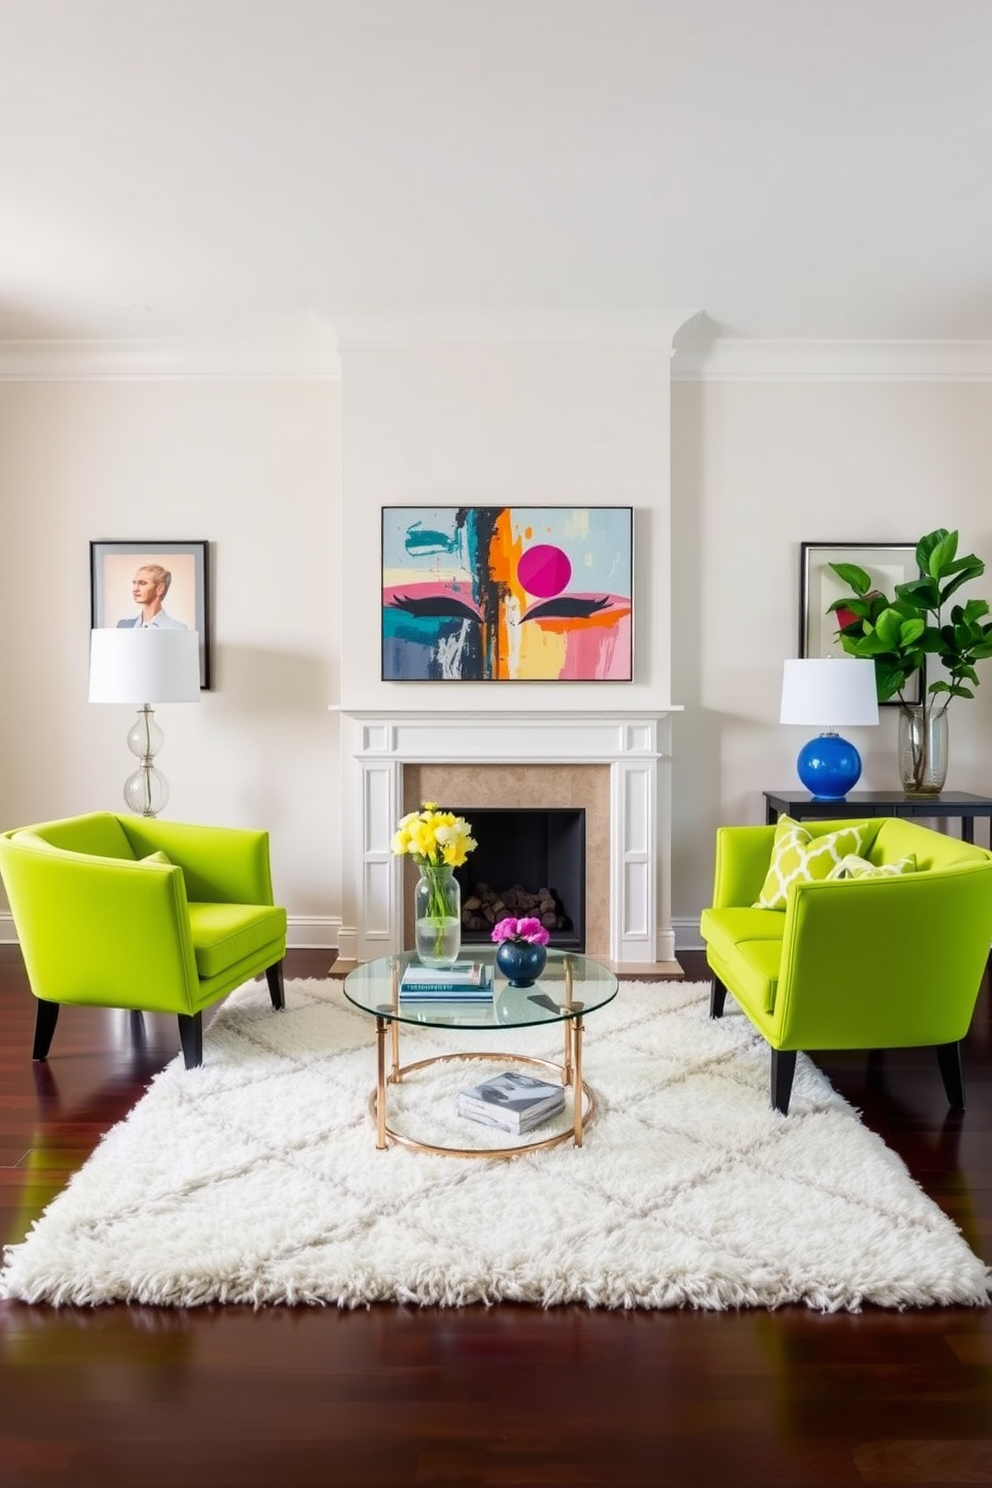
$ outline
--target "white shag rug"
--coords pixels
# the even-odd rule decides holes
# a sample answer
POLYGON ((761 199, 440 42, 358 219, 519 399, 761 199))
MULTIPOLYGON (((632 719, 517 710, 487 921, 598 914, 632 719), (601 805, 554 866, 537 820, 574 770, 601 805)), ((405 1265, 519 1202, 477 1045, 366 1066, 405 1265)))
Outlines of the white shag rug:
MULTIPOLYGON (((936 1304, 989 1305, 992 1274, 895 1156, 801 1054, 788 1118, 769 1108, 769 1050, 729 999, 724 1019, 709 1020, 707 985, 624 983, 615 1002, 586 1018, 585 1075, 599 1101, 581 1150, 568 1145, 501 1162, 422 1155, 397 1146, 377 1152, 367 1100, 374 1082, 374 1023, 346 1002, 338 982, 311 980, 287 983, 287 1011, 274 1015, 263 983, 247 985, 229 998, 205 1034, 205 1064, 187 1073, 179 1057, 157 1076, 128 1118, 114 1128, 20 1244, 6 1248, 0 1295, 56 1305, 125 1302, 187 1306, 211 1303, 364 1305, 380 1300, 452 1306, 501 1300, 627 1308, 773 1307, 798 1302, 823 1311, 936 1304)), ((437 1065, 390 1089, 389 1123, 420 1138, 456 1145, 503 1145, 506 1138, 455 1113, 455 1093, 490 1071, 486 1064, 437 1065)), ((503 1051, 561 1059, 561 1031, 554 1026, 478 1036, 403 1029, 402 1063, 463 1047, 503 1051)))

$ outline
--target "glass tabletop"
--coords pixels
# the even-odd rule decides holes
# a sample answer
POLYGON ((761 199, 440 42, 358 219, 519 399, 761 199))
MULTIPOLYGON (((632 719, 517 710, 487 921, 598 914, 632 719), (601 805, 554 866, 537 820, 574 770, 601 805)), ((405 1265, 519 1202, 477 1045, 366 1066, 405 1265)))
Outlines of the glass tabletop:
POLYGON ((464 1029, 489 1029, 501 1027, 522 1027, 562 1021, 598 1009, 613 1000, 618 990, 618 977, 604 965, 580 953, 549 950, 545 970, 530 987, 512 987, 505 981, 495 963, 493 946, 463 946, 463 958, 483 962, 493 970, 493 997, 472 1002, 411 1000, 401 996, 398 990, 404 967, 416 961, 416 953, 410 951, 364 963, 347 975, 342 988, 349 1001, 367 1013, 411 1024, 464 1029), (568 998, 569 974, 571 979, 571 1002, 568 998))

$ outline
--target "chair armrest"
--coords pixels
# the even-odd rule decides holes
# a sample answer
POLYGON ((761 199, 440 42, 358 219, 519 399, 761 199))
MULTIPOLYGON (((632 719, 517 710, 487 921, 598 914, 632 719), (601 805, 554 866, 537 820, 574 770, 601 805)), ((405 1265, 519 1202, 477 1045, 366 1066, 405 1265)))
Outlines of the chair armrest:
POLYGON ((120 817, 121 824, 137 856, 143 856, 158 850, 164 851, 173 863, 182 868, 185 878, 187 896, 190 901, 270 905, 274 904, 269 857, 269 837, 267 831, 180 823, 140 817, 120 817))
POLYGON ((36 845, 3 843, 2 862, 5 883, 32 991, 44 1000, 168 1012, 194 1012, 198 1006, 198 980, 189 921, 183 872, 177 867, 76 853, 41 842, 36 845))
POLYGON ((712 904, 714 908, 749 907, 757 900, 770 864, 776 829, 774 825, 766 826, 720 827, 717 831, 713 897, 712 904))
POLYGON ((796 884, 790 889, 784 929, 781 965, 773 1017, 772 1041, 781 1048, 856 1048, 895 1047, 955 1041, 967 1031, 992 941, 992 863, 985 862, 897 877, 796 884))

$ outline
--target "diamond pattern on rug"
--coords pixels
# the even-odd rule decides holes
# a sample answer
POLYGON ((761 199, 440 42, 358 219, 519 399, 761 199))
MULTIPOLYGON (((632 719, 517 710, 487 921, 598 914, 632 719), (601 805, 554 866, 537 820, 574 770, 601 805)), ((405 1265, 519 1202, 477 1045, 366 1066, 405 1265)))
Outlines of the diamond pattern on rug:
MULTIPOLYGON (((623 983, 616 1001, 586 1018, 584 1073, 599 1103, 580 1150, 569 1144, 507 1161, 446 1158, 394 1147, 377 1152, 368 1105, 375 1069, 374 1021, 347 1003, 337 982, 288 982, 286 1012, 273 1015, 263 984, 249 984, 227 1000, 206 1033, 204 1066, 189 1072, 175 1059, 44 1213, 23 1244, 7 1248, 0 1293, 34 1302, 91 1304, 118 1301, 184 1306, 215 1302, 361 1305, 381 1300, 451 1305, 512 1300, 617 1307, 771 1307, 794 1301, 825 1310, 954 1303, 988 1305, 991 1273, 882 1141, 868 1130, 809 1060, 800 1055, 790 1115, 783 1118, 768 1102, 768 1048, 731 1004, 723 1020, 708 1018, 708 988, 700 983, 623 983)), ((490 1049, 493 1063, 446 1063, 415 1072, 389 1091, 389 1124, 429 1142, 466 1147, 506 1146, 506 1136, 457 1115, 456 1092, 503 1067, 508 1052, 560 1061, 562 1030, 548 1026, 480 1035, 404 1027, 402 1063, 462 1050, 490 1049)))

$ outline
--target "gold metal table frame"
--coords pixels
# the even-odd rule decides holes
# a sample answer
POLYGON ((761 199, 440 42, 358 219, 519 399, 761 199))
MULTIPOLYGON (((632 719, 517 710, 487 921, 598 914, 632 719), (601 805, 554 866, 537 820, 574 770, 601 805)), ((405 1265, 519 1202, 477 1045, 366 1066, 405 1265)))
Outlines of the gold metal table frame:
POLYGON ((563 956, 564 996, 557 1010, 564 1034, 564 1048, 562 1064, 532 1056, 509 1053, 460 1051, 402 1064, 400 1058, 399 989, 402 965, 398 958, 391 958, 390 981, 390 1002, 378 1005, 374 1010, 376 1025, 376 1084, 369 1098, 369 1111, 375 1126, 377 1150, 385 1150, 392 1142, 417 1152, 461 1158, 507 1159, 561 1145, 571 1140, 577 1148, 582 1146, 584 1130, 596 1112, 596 1095, 583 1078, 582 1062, 585 1003, 574 999, 573 957, 563 956), (401 1083, 409 1074, 438 1064, 475 1061, 502 1062, 535 1068, 560 1080, 573 1094, 572 1122, 544 1139, 494 1148, 463 1148, 424 1142, 389 1125, 387 1110, 387 1087, 401 1083))

